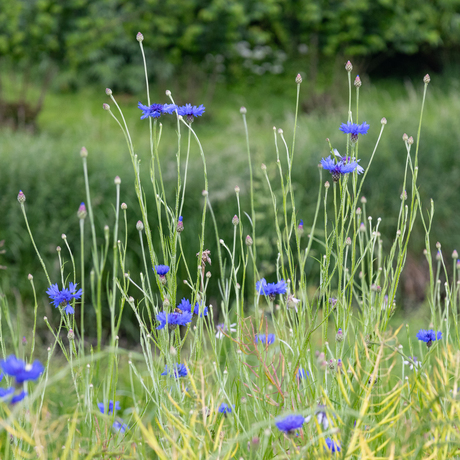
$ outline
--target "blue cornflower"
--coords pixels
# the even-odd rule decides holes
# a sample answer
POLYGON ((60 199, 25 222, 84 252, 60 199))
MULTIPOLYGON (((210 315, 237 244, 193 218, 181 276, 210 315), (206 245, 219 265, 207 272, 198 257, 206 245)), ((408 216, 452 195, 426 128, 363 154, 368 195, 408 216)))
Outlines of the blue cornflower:
POLYGON ((12 388, 0 388, 0 399, 2 399, 10 395, 14 392, 14 387, 10 387, 12 388))
POLYGON ((267 283, 264 277, 260 281, 256 282, 256 291, 260 294, 268 296, 272 299, 278 294, 285 294, 287 290, 287 286, 285 281, 281 280, 276 283, 267 283))
POLYGON ((26 364, 23 360, 17 359, 14 355, 10 355, 6 360, 1 360, 0 365, 2 369, 5 374, 10 376, 15 377, 17 383, 22 383, 27 380, 35 380, 43 373, 44 369, 43 365, 37 360, 30 364, 26 364))
POLYGON ((176 364, 173 366, 173 370, 169 370, 167 365, 165 365, 165 369, 163 373, 161 373, 161 375, 178 378, 183 377, 187 377, 188 373, 186 366, 182 364, 176 364))
POLYGON ((165 265, 155 265, 153 269, 160 277, 164 276, 169 272, 170 268, 169 266, 165 265))
POLYGON ((178 326, 184 326, 192 321, 192 312, 177 312, 167 313, 163 311, 156 316, 157 321, 161 324, 155 329, 162 329, 168 324, 169 329, 174 329, 178 326))
POLYGON ((304 223, 302 219, 301 219, 299 223, 298 228, 299 230, 303 230, 303 225, 304 223))
POLYGON ((426 342, 428 348, 431 347, 434 341, 443 339, 442 338, 442 332, 438 330, 437 334, 433 329, 428 330, 424 330, 422 329, 416 334, 416 338, 421 341, 426 342))
POLYGON ((11 404, 13 404, 17 403, 21 401, 27 396, 27 392, 23 390, 24 391, 22 391, 11 398, 11 404))
POLYGON ((187 104, 184 106, 178 107, 177 110, 178 115, 180 115, 184 117, 187 117, 187 121, 190 123, 193 121, 194 117, 201 116, 205 112, 205 108, 202 104, 199 106, 192 106, 191 104, 187 104))
POLYGON ((323 169, 330 171, 332 175, 334 181, 337 182, 342 175, 347 174, 352 172, 356 169, 358 174, 362 173, 365 170, 361 167, 359 167, 358 163, 354 158, 350 158, 350 161, 345 161, 342 159, 335 162, 329 155, 326 159, 322 158, 321 162, 323 169))
POLYGON ((278 419, 275 423, 279 430, 288 434, 292 434, 296 430, 302 427, 303 423, 305 422, 305 418, 301 415, 288 415, 281 419, 278 419))
MULTIPOLYGON (((177 308, 184 312, 192 313, 192 309, 190 301, 184 298, 183 298, 177 308)), ((200 311, 200 306, 198 302, 196 302, 196 303, 193 310, 193 314, 197 315, 200 314, 200 317, 207 316, 208 313, 208 309, 205 305, 201 310, 201 314, 200 311)))
MULTIPOLYGON (((110 400, 108 406, 108 414, 112 414, 112 412, 117 410, 121 410, 120 404, 117 400, 114 404, 112 400, 110 400)), ((102 402, 97 404, 99 409, 102 414, 104 414, 106 413, 106 409, 104 403, 102 402)))
POLYGON ((263 334, 259 334, 255 336, 254 342, 256 343, 260 342, 265 345, 266 344, 268 344, 269 345, 274 343, 276 337, 275 334, 267 334, 269 335, 263 334))
POLYGON ((223 414, 226 416, 227 414, 232 412, 232 407, 225 403, 223 403, 219 406, 218 411, 218 412, 223 414))
POLYGON ((116 432, 121 433, 125 433, 128 428, 127 424, 117 421, 115 421, 112 426, 113 430, 116 432))
POLYGON ((149 106, 143 105, 140 101, 138 107, 142 112, 141 120, 149 117, 156 118, 160 117, 163 113, 171 114, 178 107, 174 104, 153 104, 149 106))
POLYGON ((177 224, 177 232, 180 233, 184 230, 183 220, 183 216, 179 216, 177 224))
POLYGON ((325 440, 327 447, 325 447, 326 450, 330 450, 332 452, 340 452, 341 450, 341 449, 338 443, 335 442, 335 441, 328 437, 325 440))
POLYGON ((64 311, 68 314, 74 314, 74 308, 68 303, 74 299, 80 299, 82 294, 82 290, 80 288, 77 292, 77 284, 70 282, 69 284, 69 288, 64 288, 60 291, 57 284, 51 285, 49 289, 46 292, 52 300, 52 302, 57 309, 60 306, 64 307, 64 311))
POLYGON ((296 377, 298 380, 305 379, 310 376, 309 371, 302 368, 299 368, 296 374, 296 377))
POLYGON ((358 134, 362 134, 363 135, 367 134, 370 125, 365 122, 361 124, 353 123, 349 121, 346 124, 342 123, 339 129, 343 132, 347 134, 351 134, 351 135, 356 137, 357 139, 358 134))

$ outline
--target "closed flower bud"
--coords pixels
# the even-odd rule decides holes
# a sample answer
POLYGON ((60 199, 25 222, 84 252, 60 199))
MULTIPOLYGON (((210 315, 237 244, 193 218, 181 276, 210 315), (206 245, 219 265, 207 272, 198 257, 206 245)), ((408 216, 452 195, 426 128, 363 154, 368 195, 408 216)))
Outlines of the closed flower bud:
POLYGON ((234 190, 236 191, 234 192, 238 194, 240 191, 240 190, 239 186, 236 186, 234 190))
POLYGON ((341 328, 339 328, 336 335, 336 340, 337 342, 341 342, 343 341, 345 337, 341 328))
POLYGON ((127 208, 127 204, 126 203, 122 203, 121 205, 121 209, 124 210, 128 209, 127 208))
POLYGON ((327 180, 324 185, 327 190, 330 186, 330 184, 327 180))
POLYGON ((354 82, 354 86, 358 88, 362 86, 362 83, 360 79, 359 75, 357 75, 354 82))
POLYGON ((105 92, 107 93, 105 94, 109 96, 112 95, 112 90, 110 88, 106 88, 105 92))
POLYGON ((263 172, 264 170, 264 173, 267 169, 266 165, 263 163, 262 163, 261 168, 263 172))
POLYGON ((232 222, 234 226, 238 225, 239 221, 239 219, 237 215, 234 215, 233 219, 232 217, 232 222))
POLYGON ((436 258, 437 262, 438 261, 442 260, 442 256, 440 251, 437 251, 436 258))
POLYGON ((436 247, 438 250, 441 249, 441 243, 439 241, 436 243, 436 247))
POLYGON ((73 330, 71 328, 68 332, 67 337, 69 340, 73 341, 75 339, 75 335, 73 330))
POLYGON ((17 197, 18 202, 22 204, 23 203, 26 201, 26 198, 23 192, 20 190, 17 197))
POLYGON ((88 153, 87 149, 83 146, 80 151, 80 155, 82 158, 86 158, 88 155, 88 153))
POLYGON ((452 254, 452 258, 454 259, 458 259, 458 254, 457 250, 454 250, 452 254))
POLYGON ((351 72, 353 68, 353 66, 349 59, 345 65, 345 69, 347 72, 351 72))
POLYGON ((84 202, 82 202, 79 207, 78 211, 77 212, 77 217, 81 220, 85 219, 87 215, 87 211, 84 202))
POLYGON ((409 145, 412 145, 414 142, 414 140, 412 136, 411 135, 408 139, 408 141, 407 141, 409 145))
POLYGON ((359 231, 364 233, 365 231, 366 233, 366 228, 364 223, 362 221, 359 228, 359 231))
POLYGON ((144 227, 143 222, 139 220, 136 225, 136 229, 140 232, 141 231, 143 231, 144 227))
POLYGON ((361 203, 365 204, 366 202, 367 204, 367 198, 366 200, 365 196, 362 196, 361 199, 361 203))
POLYGON ((428 75, 430 74, 426 74, 423 79, 423 82, 426 84, 428 84, 431 80, 430 76, 428 75))
POLYGON ((179 216, 177 226, 177 232, 180 233, 184 230, 183 219, 183 217, 181 216, 179 216))
POLYGON ((356 214, 359 215, 363 214, 362 213, 362 211, 360 207, 359 206, 356 210, 356 214))
POLYGON ((31 281, 33 280, 33 275, 29 274, 28 276, 28 280, 31 281))
POLYGON ((207 272, 206 273, 206 278, 209 279, 210 279, 212 275, 210 271, 209 271, 207 272))
POLYGON ((242 106, 240 109, 240 114, 246 114, 247 112, 247 111, 246 107, 242 106))
POLYGON ((136 36, 136 40, 139 42, 142 42, 144 39, 144 37, 142 33, 140 32, 138 32, 136 36))
POLYGON ((302 83, 302 78, 300 74, 297 74, 296 78, 295 79, 296 84, 298 84, 302 83))
POLYGON ((57 246, 56 249, 57 252, 61 252, 61 247, 59 246, 57 246))
POLYGON ((328 365, 328 369, 332 371, 335 370, 335 361, 334 359, 330 359, 330 362, 329 360, 327 367, 328 365))
POLYGON ((348 247, 349 246, 352 244, 352 241, 350 237, 347 237, 345 243, 348 247))
POLYGON ((382 125, 386 125, 387 123, 387 119, 384 117, 382 117, 381 122, 382 125))
POLYGON ((168 298, 166 296, 163 301, 163 307, 166 308, 170 307, 170 302, 168 298))
POLYGON ((114 183, 117 185, 121 184, 121 180, 119 176, 116 176, 114 180, 114 183))
POLYGON ((407 191, 405 190, 401 193, 400 198, 402 200, 406 200, 407 198, 407 191))
POLYGON ((245 242, 247 246, 252 246, 253 242, 253 241, 250 235, 247 235, 246 238, 245 242))
POLYGON ((202 192, 202 196, 204 197, 208 196, 208 191, 207 190, 203 190, 202 192))
POLYGON ((109 104, 105 103, 103 103, 103 109, 107 111, 111 110, 110 109, 110 108, 109 104))
POLYGON ((406 142, 407 142, 409 137, 408 136, 405 132, 402 137, 403 141, 406 142))

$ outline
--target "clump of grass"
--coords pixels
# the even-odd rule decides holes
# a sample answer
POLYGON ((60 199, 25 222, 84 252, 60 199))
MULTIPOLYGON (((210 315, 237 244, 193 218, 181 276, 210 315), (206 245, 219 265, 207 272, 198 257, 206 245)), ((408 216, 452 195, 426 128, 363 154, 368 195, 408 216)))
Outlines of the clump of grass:
MULTIPOLYGON (((329 157, 317 158, 319 185, 309 191, 316 194, 312 220, 301 219, 293 176, 298 155, 298 115, 302 79, 296 78, 297 92, 292 134, 273 130, 276 176, 263 164, 264 196, 258 201, 247 110, 241 110, 249 174, 248 207, 241 205, 242 190, 235 190, 231 237, 224 240, 214 211, 206 155, 199 138, 201 107, 177 106, 169 90, 160 106, 152 106, 146 73, 147 103, 142 109, 149 132, 149 153, 138 153, 125 116, 112 91, 106 90, 111 102, 103 107, 124 135, 133 171, 132 177, 140 218, 129 219, 119 176, 113 180, 114 212, 101 231, 95 210, 88 149, 80 150, 86 196, 77 211, 80 236, 74 241, 63 235, 64 246, 57 251, 59 276, 53 279, 27 220, 26 193, 19 192, 18 199, 35 252, 46 278, 39 292, 47 291, 59 313, 58 320, 43 318, 52 337, 47 355, 35 347, 36 322, 43 305, 38 299, 34 277, 29 277, 34 298, 34 325, 30 356, 20 336, 6 296, 1 296, 1 325, 9 338, 1 341, 3 357, 11 353, 26 360, 19 371, 35 373, 24 386, 29 394, 17 402, 2 396, 0 445, 4 458, 153 458, 328 458, 332 456, 370 458, 455 458, 459 441, 457 433, 459 352, 457 264, 450 278, 439 243, 434 264, 430 236, 435 207, 425 216, 418 187, 420 135, 429 77, 425 76, 417 136, 404 138, 405 164, 394 234, 384 236, 380 217, 372 218, 372 196, 362 197, 363 184, 374 176, 373 162, 387 123, 383 117, 377 130, 358 119, 361 81, 352 77, 352 64, 347 63, 349 100, 340 138, 329 142, 329 157), (412 325, 393 327, 397 292, 417 217, 424 227, 426 256, 431 277, 426 326, 416 334, 412 325), (164 128, 158 113, 175 119, 175 193, 170 194, 161 154, 164 128), (189 196, 188 166, 194 149, 202 165, 201 196, 189 196), (134 318, 139 347, 129 350, 120 345, 121 326, 128 310, 134 318), (274 231, 270 238, 277 256, 264 259, 263 230, 259 212, 272 216, 274 231), (199 221, 187 221, 182 214, 187 200, 199 202, 199 221), (128 255, 133 243, 140 246, 140 264, 130 265, 128 255), (217 277, 220 295, 210 300, 209 279, 217 277), (368 150, 361 146, 361 136, 373 137, 375 146, 368 150), (211 228, 217 250, 209 251, 207 227, 211 228), (92 320, 97 335, 93 343, 86 329, 92 320), (131 240, 129 228, 136 227, 138 243, 131 240), (181 300, 179 272, 187 294, 181 300), (45 366, 31 362, 39 353, 45 366), (147 200, 147 187, 151 188, 153 199, 147 200), (90 264, 89 284, 84 274, 90 264), (392 241, 386 248, 383 236, 392 241)), ((20 381, 3 360, 3 371, 20 381)), ((143 37, 138 35, 141 53, 143 37)))

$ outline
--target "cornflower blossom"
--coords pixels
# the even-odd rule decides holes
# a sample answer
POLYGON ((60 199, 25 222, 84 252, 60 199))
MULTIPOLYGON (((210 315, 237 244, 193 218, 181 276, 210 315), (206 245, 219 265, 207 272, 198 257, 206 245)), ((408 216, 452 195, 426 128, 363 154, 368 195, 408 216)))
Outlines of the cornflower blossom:
POLYGON ((327 447, 324 448, 332 452, 340 452, 341 450, 340 445, 330 438, 329 437, 325 439, 325 440, 327 447))
POLYGON ((14 394, 15 390, 14 386, 9 388, 0 388, 0 398, 3 402, 7 402, 7 401, 11 404, 15 404, 21 401, 27 396, 27 392, 23 390, 16 394, 14 394))
POLYGON ((156 274, 161 277, 163 277, 169 272, 170 268, 169 266, 165 265, 155 265, 153 269, 156 274))
MULTIPOLYGON (((324 405, 319 405, 317 410, 315 414, 318 424, 322 425, 323 429, 323 430, 327 430, 329 426, 329 422, 325 410, 324 411, 325 407, 324 405)), ((306 423, 310 422, 312 416, 308 415, 305 419, 306 423)))
POLYGON ((359 134, 363 135, 367 134, 370 125, 365 122, 361 124, 353 123, 349 121, 346 122, 348 123, 342 123, 339 129, 344 133, 346 134, 350 134, 351 135, 351 139, 355 142, 358 138, 359 134))
POLYGON ((236 325, 236 323, 232 323, 229 328, 223 323, 221 323, 216 326, 217 329, 216 336, 217 339, 223 339, 226 335, 226 333, 230 332, 236 332, 237 330, 235 329, 236 325))
POLYGON ((113 430, 118 433, 125 433, 128 428, 127 424, 118 421, 114 421, 113 425, 112 426, 113 430))
POLYGON ((168 365, 165 365, 165 369, 163 373, 160 374, 163 376, 167 376, 177 378, 185 377, 189 374, 188 373, 186 366, 182 364, 174 364, 173 368, 172 370, 168 369, 168 365))
POLYGON ((199 317, 207 316, 208 312, 208 310, 207 306, 204 306, 204 307, 200 309, 200 305, 197 301, 192 312, 192 309, 190 301, 184 298, 183 297, 180 304, 176 307, 179 309, 183 312, 194 313, 192 314, 199 315, 201 316, 199 317), (200 312, 201 309, 201 314, 200 312))
MULTIPOLYGON (((117 410, 121 410, 120 404, 117 400, 115 403, 111 400, 110 399, 108 406, 108 414, 112 414, 114 410, 117 411, 117 410)), ((101 402, 97 404, 97 405, 101 413, 104 414, 106 413, 106 408, 103 402, 101 402)))
POLYGON ((301 428, 305 421, 305 418, 301 415, 288 415, 283 418, 277 420, 275 423, 278 429, 283 432, 287 434, 293 434, 295 430, 301 428))
POLYGON ((77 292, 77 284, 70 282, 69 284, 69 288, 64 288, 60 291, 57 284, 51 285, 46 292, 49 296, 56 309, 60 306, 64 308, 65 313, 70 314, 76 313, 70 303, 74 299, 79 300, 82 294, 82 290, 80 288, 77 292))
POLYGON ((359 175, 365 170, 358 165, 358 161, 353 158, 349 157, 342 158, 336 162, 329 155, 326 159, 322 158, 321 161, 322 168, 331 172, 334 182, 338 181, 342 175, 350 173, 356 170, 359 175))
POLYGON ((409 369, 412 370, 415 368, 413 367, 417 368, 421 366, 422 364, 418 359, 416 356, 408 356, 409 360, 404 360, 403 363, 405 365, 409 365, 409 369))
POLYGON ((0 366, 5 374, 15 378, 17 383, 20 384, 28 380, 36 380, 43 373, 44 369, 43 365, 37 360, 31 364, 27 364, 23 361, 17 358, 13 355, 11 355, 5 360, 0 360, 0 366))
POLYGON ((217 411, 225 416, 227 415, 227 414, 232 412, 232 407, 225 403, 222 403, 219 407, 217 411))
POLYGON ((192 312, 177 312, 167 313, 163 311, 156 316, 156 320, 161 323, 155 329, 162 329, 168 324, 169 329, 174 329, 178 326, 184 326, 192 321, 192 312))
POLYGON ((305 379, 310 376, 309 371, 302 368, 299 368, 296 374, 297 381, 298 380, 305 379))
POLYGON ((178 107, 174 104, 152 104, 149 106, 144 105, 139 101, 138 107, 143 113, 140 119, 144 119, 150 117, 155 118, 159 118, 163 114, 170 114, 174 112, 178 107))
POLYGON ((180 115, 184 117, 187 117, 187 121, 190 123, 194 121, 194 117, 201 116, 205 112, 205 108, 202 103, 200 106, 192 106, 191 104, 187 104, 184 106, 177 107, 177 111, 178 115, 180 115))
POLYGON ((261 294, 267 296, 272 300, 274 299, 277 294, 285 294, 287 291, 287 286, 285 281, 281 280, 276 283, 267 283, 264 277, 261 280, 256 282, 256 290, 259 295, 261 294))
POLYGON ((275 338, 275 334, 267 334, 269 335, 263 334, 257 334, 254 339, 254 343, 256 343, 260 342, 265 345, 266 344, 268 344, 269 345, 274 343, 276 336, 275 338))
POLYGON ((429 349, 432 345, 434 341, 443 339, 442 338, 442 332, 438 330, 437 334, 433 329, 427 330, 423 330, 422 328, 416 335, 417 339, 426 343, 429 349))

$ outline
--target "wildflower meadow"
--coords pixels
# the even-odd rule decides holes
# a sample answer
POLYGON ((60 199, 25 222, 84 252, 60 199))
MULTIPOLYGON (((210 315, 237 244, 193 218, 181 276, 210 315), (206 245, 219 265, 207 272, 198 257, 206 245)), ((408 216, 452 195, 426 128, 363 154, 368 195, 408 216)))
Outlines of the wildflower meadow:
POLYGON ((27 209, 34 206, 34 194, 19 190, 17 198, 35 252, 37 269, 44 272, 47 284, 37 283, 28 275, 35 308, 26 314, 33 318, 33 332, 23 339, 19 334, 17 313, 4 294, 1 298, 0 458, 5 459, 275 459, 431 459, 460 458, 459 393, 460 363, 458 314, 460 265, 457 252, 445 256, 440 244, 430 240, 431 227, 436 225, 433 202, 420 201, 418 152, 422 143, 424 105, 431 77, 420 78, 417 133, 404 134, 401 126, 400 154, 405 160, 400 186, 387 200, 398 203, 398 215, 373 216, 372 195, 362 196, 363 181, 373 182, 380 172, 372 167, 388 120, 371 125, 359 110, 359 100, 367 95, 349 60, 342 74, 348 81, 348 109, 340 126, 327 126, 337 144, 327 139, 316 160, 317 183, 294 184, 292 175, 301 152, 295 142, 302 135, 298 122, 302 76, 293 77, 292 126, 281 129, 267 126, 267 135, 274 138, 270 164, 254 164, 251 147, 250 108, 240 107, 240 133, 246 139, 248 183, 243 192, 236 183, 234 197, 227 207, 233 238, 223 241, 212 205, 214 189, 209 188, 206 151, 200 141, 200 123, 209 113, 198 99, 179 106, 180 97, 165 88, 163 100, 151 101, 142 33, 136 36, 144 62, 146 97, 137 104, 151 150, 138 151, 118 97, 108 88, 100 117, 111 117, 114 135, 126 141, 126 168, 116 177, 105 177, 113 188, 113 211, 108 224, 101 229, 93 211, 87 148, 80 151, 85 187, 74 216, 81 238, 73 242, 64 235, 55 256, 60 276, 53 278, 27 218, 27 209), (423 226, 430 280, 419 317, 425 321, 422 329, 400 320, 398 291, 408 252, 408 244, 415 226, 423 226), (276 233, 271 236, 277 257, 266 261, 259 245, 259 200, 255 200, 254 168, 262 168, 268 207, 276 233), (162 132, 173 128, 177 136, 175 171, 165 171, 162 154, 162 132), (202 193, 199 197, 186 192, 192 151, 200 153, 202 193), (307 189, 316 210, 309 222, 296 202, 295 189, 307 189), (134 318, 137 344, 125 346, 119 337, 128 313, 134 318), (135 187, 137 221, 129 219, 122 190, 135 187), (53 337, 47 348, 36 346, 41 321, 53 337), (186 201, 199 203, 200 219, 188 219, 186 201), (131 266, 128 253, 140 247, 140 266, 131 266), (384 234, 380 229, 381 220, 394 221, 394 233, 384 234), (372 150, 359 149, 362 137, 373 139, 372 150), (217 280, 218 296, 208 294, 210 280, 217 280), (205 236, 207 227, 214 232, 213 252, 205 236), (46 301, 58 314, 44 318, 46 301), (244 210, 239 197, 247 192, 250 206, 244 210), (165 183, 174 180, 175 194, 167 194, 165 183), (136 242, 128 238, 129 228, 139 232, 136 242), (154 200, 146 200, 146 189, 153 188, 154 200), (161 123, 167 117, 174 125, 161 123))

